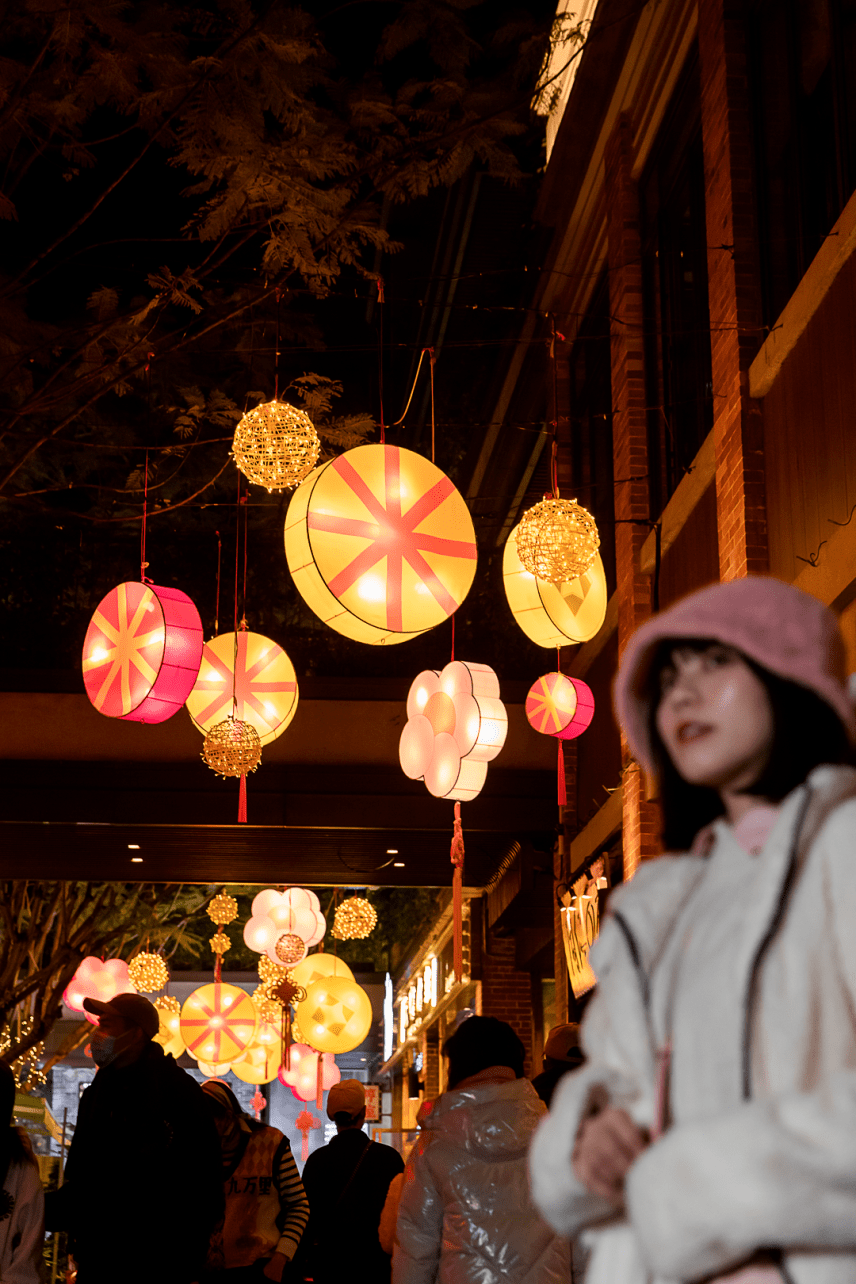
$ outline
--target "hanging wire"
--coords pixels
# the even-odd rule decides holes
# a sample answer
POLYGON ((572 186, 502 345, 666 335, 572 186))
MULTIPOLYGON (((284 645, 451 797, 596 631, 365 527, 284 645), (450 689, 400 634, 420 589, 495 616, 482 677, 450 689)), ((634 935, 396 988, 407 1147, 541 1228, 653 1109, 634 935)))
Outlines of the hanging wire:
POLYGON ((246 629, 246 598, 247 576, 248 536, 248 524, 249 492, 248 487, 241 501, 243 506, 244 524, 243 580, 242 595, 241 627, 246 629))
POLYGON ((216 586, 216 598, 215 613, 214 636, 219 633, 220 586, 221 578, 222 539, 219 531, 215 531, 217 538, 217 563, 216 586))
POLYGON ((141 559, 140 568, 140 576, 143 583, 150 582, 146 574, 149 563, 146 559, 146 533, 147 511, 148 476, 148 450, 145 457, 144 471, 144 496, 141 527, 141 544, 140 555, 141 559))
POLYGON ((430 360, 430 384, 431 406, 431 455, 432 463, 435 463, 435 401, 434 372, 436 361, 434 347, 429 348, 430 360))
POLYGON ((281 290, 278 289, 275 294, 276 306, 276 328, 275 351, 275 382, 274 401, 279 401, 279 387, 278 383, 279 375, 280 343, 281 332, 280 323, 280 312, 281 290))
POLYGON ((378 346, 378 372, 379 394, 380 444, 385 444, 384 406, 383 401, 383 334, 384 296, 384 286, 382 278, 377 277, 379 323, 378 332, 379 339, 378 346))

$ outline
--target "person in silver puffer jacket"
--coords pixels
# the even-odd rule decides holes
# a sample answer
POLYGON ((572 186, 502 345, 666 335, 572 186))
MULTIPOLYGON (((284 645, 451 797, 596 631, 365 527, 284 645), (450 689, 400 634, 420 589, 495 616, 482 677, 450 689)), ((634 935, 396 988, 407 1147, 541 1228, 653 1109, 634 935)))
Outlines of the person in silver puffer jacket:
POLYGON ((442 1052, 449 1058, 449 1090, 440 1096, 422 1123, 422 1132, 408 1162, 399 1207, 392 1284, 566 1284, 570 1276, 570 1249, 568 1241, 555 1235, 536 1210, 530 1196, 526 1158, 530 1140, 545 1110, 530 1082, 523 1078, 524 1047, 509 1025, 491 1017, 469 1017, 447 1041, 442 1052))

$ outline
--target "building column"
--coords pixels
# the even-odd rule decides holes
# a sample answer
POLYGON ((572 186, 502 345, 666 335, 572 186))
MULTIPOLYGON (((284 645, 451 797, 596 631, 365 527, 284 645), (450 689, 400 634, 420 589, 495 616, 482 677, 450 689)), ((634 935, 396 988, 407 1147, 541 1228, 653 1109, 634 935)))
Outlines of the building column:
POLYGON ((698 36, 701 83, 701 116, 704 154, 715 455, 720 574, 722 581, 769 570, 762 405, 749 396, 749 367, 760 346, 762 321, 753 171, 752 137, 744 23, 741 8, 727 14, 724 0, 699 0, 698 36))
MULTIPOLYGON (((644 354, 644 314, 642 256, 637 186, 632 177, 633 147, 629 121, 622 115, 616 126, 605 153, 609 291, 611 319, 611 360, 615 494, 619 655, 623 654, 627 641, 652 612, 650 577, 640 571, 640 551, 650 529, 650 517, 647 406, 644 354)), ((633 764, 627 744, 622 734, 624 878, 630 879, 641 860, 658 855, 656 811, 646 797, 644 774, 633 764)))
POLYGON ((486 950, 482 954, 481 998, 481 1015, 497 1017, 511 1025, 525 1046, 525 1072, 527 1076, 531 1073, 532 1045, 532 1011, 531 978, 528 972, 518 970, 515 965, 515 942, 513 937, 499 937, 489 930, 486 950))

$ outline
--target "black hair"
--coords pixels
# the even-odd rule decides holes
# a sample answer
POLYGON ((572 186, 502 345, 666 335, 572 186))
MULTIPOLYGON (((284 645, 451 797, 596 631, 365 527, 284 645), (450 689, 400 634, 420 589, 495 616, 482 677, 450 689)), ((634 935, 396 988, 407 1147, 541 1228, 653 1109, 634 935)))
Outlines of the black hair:
MULTIPOLYGON (((854 756, 845 727, 835 710, 811 689, 774 674, 736 648, 728 648, 736 652, 762 683, 769 698, 773 720, 772 744, 767 761, 751 788, 752 795, 776 803, 804 781, 812 769, 821 764, 853 763, 854 756)), ((649 734, 658 782, 662 841, 666 850, 688 850, 698 832, 726 810, 716 789, 688 784, 675 769, 655 726, 662 672, 671 662, 674 651, 684 649, 701 652, 713 646, 726 645, 713 638, 674 638, 661 642, 655 652, 646 686, 649 734)))
POLYGON ((525 1053, 524 1045, 509 1024, 494 1017, 472 1016, 462 1023, 444 1043, 442 1051, 449 1060, 448 1088, 453 1088, 462 1080, 492 1066, 502 1066, 512 1068, 517 1079, 523 1077, 525 1053))

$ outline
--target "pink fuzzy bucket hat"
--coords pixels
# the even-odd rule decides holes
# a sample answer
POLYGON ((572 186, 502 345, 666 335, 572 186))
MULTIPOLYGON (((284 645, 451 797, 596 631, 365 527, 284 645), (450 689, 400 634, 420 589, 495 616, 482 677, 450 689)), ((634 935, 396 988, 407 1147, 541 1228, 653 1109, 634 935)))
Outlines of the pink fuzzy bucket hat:
POLYGON ((615 713, 636 758, 649 771, 655 769, 649 731, 650 704, 646 689, 657 645, 668 639, 711 639, 733 647, 772 673, 814 691, 840 718, 852 742, 856 740, 856 711, 847 690, 844 643, 835 614, 816 599, 799 589, 771 577, 749 577, 711 585, 686 597, 644 623, 631 638, 621 662, 614 688, 615 713))

